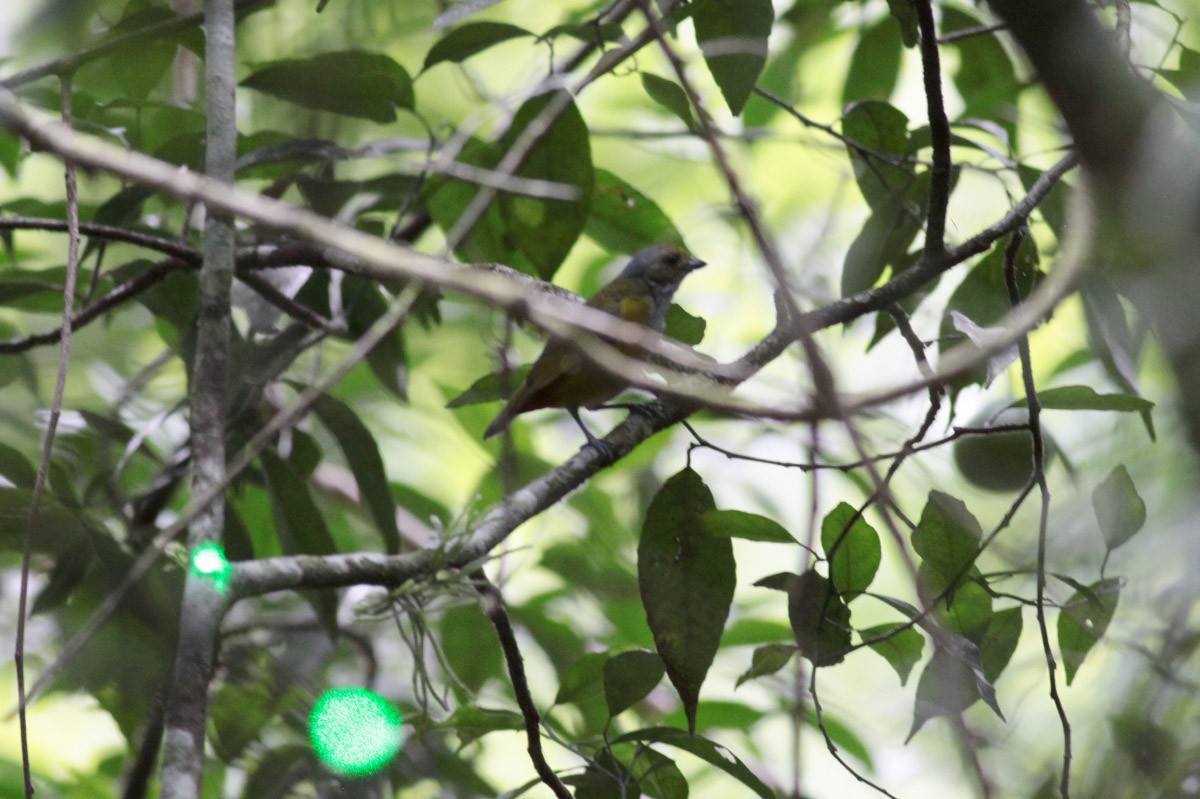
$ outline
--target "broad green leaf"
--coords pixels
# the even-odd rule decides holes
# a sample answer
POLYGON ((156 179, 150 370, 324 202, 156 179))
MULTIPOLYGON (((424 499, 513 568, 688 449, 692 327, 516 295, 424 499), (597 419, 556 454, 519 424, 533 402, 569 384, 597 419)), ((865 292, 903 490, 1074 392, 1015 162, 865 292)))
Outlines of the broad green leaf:
POLYGON ((929 561, 923 561, 918 572, 918 579, 925 601, 932 604, 937 597, 944 596, 935 606, 937 615, 944 627, 977 644, 981 642, 991 622, 993 598, 983 586, 979 570, 973 566, 968 569, 961 580, 951 586, 949 582, 950 578, 938 572, 929 561))
POLYGON ((638 783, 644 795, 653 799, 686 799, 689 795, 689 788, 687 780, 673 760, 652 749, 639 744, 631 748, 634 754, 627 766, 638 783))
POLYGON ((1113 550, 1125 543, 1144 526, 1146 519, 1146 507, 1124 465, 1118 465, 1092 493, 1093 507, 1108 549, 1113 550))
POLYGON ((891 18, 882 18, 860 32, 857 40, 843 88, 842 99, 843 106, 855 101, 864 99, 887 100, 894 90, 900 70, 902 46, 899 30, 891 18))
POLYGON ((796 646, 789 644, 768 644, 759 647, 754 650, 750 667, 736 680, 735 688, 751 679, 776 673, 789 662, 798 650, 796 646))
POLYGON ((505 710, 486 708, 468 704, 458 707, 448 720, 438 725, 454 730, 460 741, 461 745, 465 746, 492 732, 510 730, 524 730, 524 719, 517 713, 505 710))
POLYGON ((689 467, 669 479, 657 493, 646 512, 638 552, 638 577, 646 618, 669 677, 681 697, 691 730, 695 728, 695 713, 701 687, 717 649, 733 597, 736 578, 732 542, 705 533, 701 518, 715 507, 711 493, 698 474, 689 467))
MULTIPOLYGON (((1011 147, 1016 147, 1016 107, 1022 86, 1008 52, 997 36, 987 35, 960 38, 944 46, 957 51, 958 65, 953 75, 953 83, 964 103, 962 117, 995 120, 1006 129, 1011 147)), ((947 6, 942 9, 941 31, 943 35, 962 30, 977 28, 984 24, 981 20, 957 6, 947 6)))
POLYGON ((396 521, 396 507, 390 491, 384 466, 375 438, 359 417, 348 405, 329 395, 324 395, 316 402, 315 409, 322 422, 334 436, 355 478, 365 506, 378 527, 388 553, 394 554, 400 547, 400 536, 396 521))
POLYGON ((559 687, 554 704, 579 703, 591 701, 604 695, 604 666, 608 659, 608 654, 603 652, 591 652, 584 655, 576 661, 561 675, 559 687))
POLYGON ((17 176, 18 167, 21 159, 21 140, 6 132, 0 132, 0 165, 9 176, 15 180, 17 176))
POLYGON ((1117 607, 1121 582, 1119 578, 1107 578, 1091 585, 1086 591, 1077 591, 1065 602, 1060 611, 1057 628, 1059 646, 1062 656, 1066 681, 1069 686, 1089 651, 1103 635, 1117 607))
POLYGON ((911 0, 887 0, 889 11, 891 15, 897 23, 901 39, 905 47, 911 48, 916 45, 919 39, 918 21, 915 8, 911 0))
MULTIPOLYGON (((468 262, 490 262, 501 263, 533 275, 535 269, 516 249, 508 233, 506 224, 498 203, 491 203, 466 237, 459 241, 454 251, 461 260, 468 262)), ((477 185, 463 181, 446 178, 432 180, 427 202, 431 216, 444 233, 449 233, 480 190, 477 185)), ((501 150, 494 145, 470 138, 459 152, 456 160, 466 165, 491 170, 497 166, 501 156, 501 150)))
MULTIPOLYGON (((356 275, 346 275, 342 284, 342 294, 346 309, 348 332, 353 339, 359 338, 387 311, 388 301, 375 283, 356 275)), ((408 366, 402 327, 398 327, 386 336, 367 354, 367 364, 381 385, 401 400, 407 400, 408 366)))
POLYGON ((914 169, 894 163, 908 154, 908 119, 900 110, 883 101, 869 100, 856 103, 847 108, 842 119, 842 131, 845 137, 857 146, 846 145, 858 186, 869 206, 874 210, 895 203, 894 198, 897 193, 905 190, 914 180, 914 169))
POLYGON ((39 591, 30 611, 30 616, 56 609, 66 602, 80 585, 87 573, 89 567, 95 560, 93 551, 90 545, 73 547, 59 555, 56 559, 43 588, 39 591))
POLYGON ((730 624, 725 631, 722 638, 722 647, 753 645, 779 642, 789 640, 791 636, 790 625, 776 620, 749 617, 738 619, 730 624))
POLYGON ((849 504, 842 502, 827 514, 822 522, 821 535, 822 547, 829 562, 829 573, 831 582, 843 600, 849 601, 867 589, 873 580, 881 559, 881 550, 878 532, 849 504))
POLYGON ((701 518, 701 524, 707 532, 716 537, 737 538, 753 541, 776 543, 797 543, 794 537, 781 525, 767 517, 752 513, 735 510, 714 510, 704 514, 701 518))
POLYGON ((629 741, 664 744, 683 750, 703 760, 730 775, 763 799, 777 799, 776 794, 751 771, 743 762, 727 749, 705 738, 679 729, 662 727, 656 727, 637 730, 620 736, 612 740, 613 745, 629 741))
POLYGON ((582 774, 570 775, 564 778, 564 782, 573 787, 575 799, 622 799, 626 797, 643 795, 641 787, 626 765, 617 759, 611 749, 605 748, 589 759, 587 766, 582 774))
POLYGON ((877 283, 887 267, 892 264, 894 274, 907 260, 908 250, 921 227, 929 184, 926 172, 921 177, 893 193, 868 217, 859 233, 847 249, 842 271, 841 286, 842 297, 846 297, 871 288, 877 283))
POLYGON ((406 70, 387 55, 359 50, 348 50, 321 54, 303 59, 287 59, 264 64, 243 81, 242 85, 305 107, 385 123, 395 121, 397 108, 413 109, 414 101, 411 79, 406 70))
POLYGON ((452 30, 435 43, 428 52, 422 69, 422 73, 435 65, 444 62, 460 63, 468 58, 504 41, 527 36, 534 36, 531 32, 517 26, 505 23, 488 21, 467 23, 452 30))
POLYGON ((788 591, 788 616, 800 653, 816 667, 840 663, 851 646, 850 610, 836 592, 831 582, 810 569, 793 582, 788 591))
POLYGON ((708 324, 704 318, 690 314, 676 303, 672 303, 668 310, 664 334, 690 346, 694 346, 702 342, 708 324))
POLYGON ((644 650, 632 650, 614 655, 606 660, 603 665, 603 686, 610 716, 616 716, 642 699, 659 684, 664 673, 663 661, 656 653, 644 650))
POLYGON ((441 647, 447 663, 463 686, 472 694, 478 691, 489 678, 500 676, 503 672, 503 655, 491 622, 477 605, 458 605, 447 610, 440 621, 441 647))
POLYGON ((470 386, 447 403, 446 408, 450 409, 503 400, 521 385, 533 365, 529 363, 510 370, 505 374, 500 372, 490 373, 478 379, 470 386))
MULTIPOLYGON (((1057 387, 1038 392, 1038 398, 1042 408, 1048 410, 1083 410, 1129 412, 1145 412, 1155 407, 1155 403, 1137 396, 1117 393, 1099 394, 1091 386, 1078 385, 1057 387)), ((1026 407, 1027 399, 1023 398, 1014 402, 1014 407, 1026 407)))
POLYGON ((1018 606, 998 611, 992 614, 990 624, 980 645, 981 656, 985 677, 994 684, 1008 664, 1017 646, 1023 628, 1022 608, 1018 606))
POLYGON ((932 489, 917 526, 912 535, 912 545, 924 562, 948 584, 961 580, 965 577, 979 550, 982 533, 979 523, 960 499, 932 489))
POLYGON ((32 489, 36 479, 36 471, 24 454, 7 444, 0 442, 0 476, 8 481, 18 488, 32 489))
POLYGON ((672 222, 655 202, 611 172, 597 167, 589 215, 584 228, 586 234, 603 247, 612 251, 631 254, 654 244, 669 243, 684 246, 683 238, 672 222))
POLYGON ((968 665, 945 650, 938 648, 918 680, 913 723, 905 743, 914 736, 927 721, 933 718, 959 714, 975 703, 980 697, 975 674, 968 665))
MULTIPOLYGON (((114 79, 114 85, 124 96, 136 101, 145 100, 150 93, 171 71, 180 36, 137 37, 134 42, 118 48, 107 55, 100 63, 110 71, 114 79)), ((166 22, 178 17, 168 8, 156 8, 146 7, 128 14, 111 27, 104 38, 116 38, 158 23, 166 22)), ((131 8, 137 4, 130 3, 131 8)))
POLYGON ((862 641, 869 642, 875 638, 887 637, 882 640, 868 643, 868 647, 887 661, 899 676, 901 685, 905 685, 913 667, 920 661, 924 646, 924 638, 912 625, 892 622, 871 627, 859 631, 862 641))
POLYGON ((771 0, 696 0, 692 12, 697 38, 710 72, 721 91, 731 112, 736 116, 740 114, 765 64, 768 51, 768 39, 774 19, 774 10, 771 0))
POLYGON ((642 72, 641 80, 644 91, 654 102, 674 115, 691 131, 699 131, 699 126, 694 115, 686 93, 680 85, 670 80, 648 72, 642 72))
MULTIPOLYGON (((538 276, 546 280, 551 279, 584 229, 590 214, 594 177, 589 134, 585 121, 573 101, 567 100, 566 105, 549 124, 525 157, 516 172, 517 177, 538 179, 570 185, 578 191, 578 197, 572 201, 550 200, 512 194, 502 194, 500 200, 501 214, 513 245, 536 267, 538 276)), ((547 122, 542 116, 567 96, 556 92, 527 100, 518 111, 501 144, 504 150, 510 149, 531 125, 536 130, 547 122)))

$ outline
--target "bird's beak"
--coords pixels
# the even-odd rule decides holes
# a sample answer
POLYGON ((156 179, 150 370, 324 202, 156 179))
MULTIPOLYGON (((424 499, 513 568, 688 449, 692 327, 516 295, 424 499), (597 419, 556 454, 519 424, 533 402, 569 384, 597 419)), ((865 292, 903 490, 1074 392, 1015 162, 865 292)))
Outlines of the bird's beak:
POLYGON ((706 262, 694 257, 690 257, 687 261, 685 265, 689 272, 702 267, 706 265, 706 262))

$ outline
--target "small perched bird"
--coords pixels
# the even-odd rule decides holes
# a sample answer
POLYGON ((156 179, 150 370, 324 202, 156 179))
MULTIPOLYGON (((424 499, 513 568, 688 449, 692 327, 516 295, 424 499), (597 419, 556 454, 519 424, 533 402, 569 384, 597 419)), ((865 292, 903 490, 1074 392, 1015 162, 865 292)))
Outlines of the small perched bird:
MULTIPOLYGON (((484 433, 485 440, 505 430, 517 415, 542 408, 559 407, 567 409, 590 442, 597 445, 597 440, 583 423, 578 413, 579 407, 596 408, 619 394, 629 384, 586 360, 585 356, 565 341, 551 339, 531 368, 523 384, 512 396, 484 433)), ((616 278, 596 292, 586 304, 628 321, 639 323, 659 332, 663 330, 672 298, 684 276, 706 264, 675 245, 655 245, 639 251, 616 278)), ((627 355, 636 354, 636 347, 618 346, 627 355)))

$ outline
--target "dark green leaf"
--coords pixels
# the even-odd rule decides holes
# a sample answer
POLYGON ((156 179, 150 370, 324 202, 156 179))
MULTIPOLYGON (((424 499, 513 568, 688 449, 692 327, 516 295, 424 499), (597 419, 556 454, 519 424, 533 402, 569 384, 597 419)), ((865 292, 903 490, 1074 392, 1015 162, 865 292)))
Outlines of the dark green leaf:
POLYGON ((441 646, 447 662, 457 678, 471 694, 477 693, 488 679, 503 674, 503 656, 492 624, 477 605, 461 605, 447 609, 440 622, 441 646))
POLYGON ((449 401, 446 406, 449 409, 502 400, 508 396, 523 383, 533 363, 529 363, 511 370, 506 374, 500 372, 487 374, 475 381, 472 385, 449 401))
POLYGON ((844 600, 848 601, 867 589, 873 580, 881 559, 881 550, 878 532, 849 504, 841 502, 823 519, 821 531, 821 542, 829 563, 829 575, 835 589, 844 600))
POLYGON ((780 591, 787 592, 799 584, 799 575, 787 572, 780 572, 761 578, 753 583, 754 586, 767 588, 780 591))
POLYGON ((996 612, 992 615, 990 624, 980 646, 984 673, 989 682, 995 683, 1003 672, 1015 651, 1021 634, 1023 623, 1021 607, 1017 606, 996 612))
POLYGON ((20 139, 6 132, 0 132, 0 165, 11 178, 16 179, 18 167, 21 159, 21 148, 20 139))
POLYGON ((1124 465, 1118 465, 1094 491, 1092 497, 1093 507, 1108 549, 1113 550, 1125 543, 1144 526, 1146 519, 1146 507, 1124 465))
POLYGON ((664 667, 661 659, 656 653, 643 650, 632 650, 609 657, 603 664, 603 686, 610 716, 616 716, 642 699, 659 684, 664 673, 664 667))
POLYGON ((898 28, 891 18, 882 18, 861 32, 857 40, 843 88, 842 101, 843 106, 857 100, 870 99, 887 100, 894 90, 900 69, 902 46, 898 28))
MULTIPOLYGON (((1140 397, 1126 394, 1098 394, 1091 386, 1078 385, 1052 388, 1038 393, 1038 399, 1043 409, 1052 410, 1083 410, 1129 412, 1143 412, 1153 408, 1155 403, 1140 397)), ((1013 407, 1025 407, 1028 401, 1023 398, 1013 403, 1013 407)))
POLYGON ((584 655, 574 663, 561 675, 559 688, 555 700, 555 704, 574 703, 578 704, 594 700, 604 695, 604 666, 609 657, 607 653, 592 652, 584 655))
POLYGON ((684 243, 681 235, 670 220, 657 204, 613 173, 603 169, 596 169, 590 212, 585 227, 586 234, 603 247, 612 251, 632 254, 646 247, 661 243, 671 243, 682 247, 684 243))
POLYGON ((229 763, 237 759, 250 744, 256 740, 262 730, 278 712, 277 701, 273 687, 259 680, 250 680, 237 683, 227 683, 218 689, 209 706, 209 716, 213 732, 210 739, 217 754, 223 762, 229 763))
POLYGON ((789 644, 768 644, 754 649, 751 666, 737 678, 736 687, 751 679, 776 673, 787 664, 798 650, 796 646, 789 644))
POLYGON ((676 303, 672 303, 668 311, 664 334, 690 346, 695 346, 702 341, 706 330, 707 324, 704 318, 690 314, 676 303))
POLYGON ((918 682, 913 723, 906 741, 911 739, 928 720, 937 717, 955 715, 969 708, 980 696, 975 675, 970 666, 944 649, 938 648, 924 669, 918 682))
POLYGON ((834 665, 842 661, 851 644, 850 610, 836 593, 832 583, 813 570, 809 570, 799 577, 789 589, 788 616, 801 654, 816 666, 834 665))
POLYGON ((774 620, 747 617, 739 619, 731 623, 724 632, 722 639, 722 646, 727 647, 773 643, 790 640, 791 636, 790 625, 774 620))
POLYGON ((624 39, 624 33, 621 25, 615 22, 609 23, 598 23, 593 21, 582 23, 568 23, 557 25, 549 29, 539 36, 539 40, 549 40, 562 35, 566 35, 587 43, 618 43, 624 39))
POLYGON ((884 101, 868 100, 853 104, 846 110, 842 120, 842 130, 845 137, 858 146, 846 145, 859 188, 868 204, 873 209, 895 204, 895 195, 905 190, 914 181, 912 169, 893 163, 908 153, 907 117, 898 109, 884 101))
MULTIPOLYGON (((979 35, 957 39, 947 46, 958 52, 958 66, 953 76, 953 82, 964 102, 962 117, 996 120, 1007 130, 1010 146, 1016 147, 1016 108, 1021 85, 1009 54, 996 35, 979 35)), ((942 9, 942 35, 983 26, 981 20, 963 10, 961 6, 948 6, 942 9)))
POLYGON ((688 782, 676 764, 670 759, 655 750, 640 745, 634 748, 635 753, 628 767, 644 794, 651 799, 687 799, 689 792, 688 782))
MULTIPOLYGON (((540 179, 570 185, 578 191, 578 197, 572 201, 549 200, 504 193, 500 199, 501 213, 513 244, 535 268, 542 279, 551 279, 582 232, 589 218, 595 181, 587 126, 575 103, 566 99, 566 104, 534 144, 515 173, 519 177, 540 179)), ((518 111, 502 143, 504 149, 510 149, 528 127, 547 124, 542 115, 565 100, 567 95, 555 93, 538 96, 526 101, 518 111)))
POLYGON ((682 699, 690 728, 694 730, 696 706, 701 687, 716 652, 733 597, 736 579, 732 542, 705 533, 701 518, 715 507, 711 493, 698 474, 689 468, 678 473, 664 484, 646 511, 638 552, 639 585, 648 623, 670 679, 682 699))
POLYGON ((484 708, 473 705, 464 705, 457 708, 450 718, 440 725, 454 730, 460 741, 461 745, 465 746, 492 732, 510 730, 524 730, 524 720, 519 714, 505 710, 484 708))
POLYGON ((642 789, 625 764, 616 759, 611 749, 606 748, 590 759, 584 772, 564 778, 564 782, 573 787, 575 799, 623 799, 630 796, 641 796, 642 789))
MULTIPOLYGON (((467 235, 455 248, 456 255, 465 262, 496 262, 533 274, 536 270, 516 249, 509 235, 498 203, 492 203, 467 235)), ((430 194, 427 201, 431 215, 443 232, 450 232, 481 189, 475 184, 451 179, 437 179, 430 182, 430 194)), ((470 138, 458 154, 457 161, 467 165, 491 170, 496 167, 500 159, 500 150, 492 145, 470 138)))
POLYGON ((1108 719, 1114 742, 1119 750, 1125 754, 1138 772, 1148 777, 1163 779, 1176 762, 1180 748, 1180 738, 1171 730, 1158 724, 1141 713, 1128 710, 1120 715, 1108 719))
POLYGON ((483 21, 465 24, 451 31, 433 45, 426 57, 422 71, 428 70, 435 65, 446 61, 460 63, 470 57, 502 42, 521 37, 532 36, 531 32, 517 26, 500 22, 483 21))
POLYGON ((1117 606, 1120 588, 1120 578, 1107 578, 1091 585, 1087 592, 1077 591, 1064 604, 1060 612, 1057 627, 1059 647, 1061 651, 1067 685, 1070 685, 1090 649, 1102 638, 1117 606))
POLYGON ((322 395, 315 405, 316 412, 337 441, 358 485, 364 504, 378 527, 388 553, 396 553, 400 546, 400 536, 396 523, 396 508, 390 491, 384 466, 376 441, 359 417, 349 406, 329 395, 322 395))
POLYGON ((860 630, 859 634, 864 642, 868 642, 875 638, 888 637, 868 644, 870 649, 885 659, 897 673, 902 685, 906 684, 912 669, 921 659, 924 645, 924 638, 912 625, 901 623, 887 623, 860 630))
POLYGON ((675 728, 655 727, 634 731, 620 736, 612 741, 613 745, 629 741, 636 741, 663 744, 681 749, 718 768, 736 779, 763 799, 777 799, 775 793, 746 767, 744 763, 727 749, 704 738, 675 728))
POLYGON ((978 553, 982 532, 980 525, 961 500, 933 489, 930 494, 917 526, 912 535, 912 545, 924 562, 948 584, 961 580, 966 574, 978 553))
POLYGON ((387 55, 359 50, 348 50, 321 54, 304 59, 286 59, 265 64, 243 81, 242 85, 305 107, 385 123, 395 121, 397 108, 413 108, 414 100, 411 79, 406 70, 387 55))
POLYGON ((701 523, 707 532, 717 537, 736 538, 754 541, 774 543, 797 543, 795 538, 784 528, 772 519, 757 514, 735 510, 714 510, 704 514, 701 518, 701 523))
POLYGON ((841 290, 844 297, 872 288, 883 274, 888 265, 892 265, 894 272, 907 262, 908 249, 920 230, 929 188, 928 173, 923 173, 917 180, 911 181, 895 192, 873 211, 847 250, 842 272, 841 290))
POLYGON ((905 47, 913 47, 918 41, 918 23, 915 6, 908 0, 887 0, 890 13, 897 23, 901 39, 905 47))
POLYGON ((66 601, 80 584, 93 560, 93 549, 89 546, 79 546, 62 553, 56 560, 45 585, 38 594, 29 613, 34 615, 56 609, 66 601))
POLYGON ((938 572, 929 561, 925 561, 920 565, 918 577, 922 594, 928 604, 933 604, 936 597, 943 597, 935 606, 938 617, 944 627, 977 644, 981 642, 991 622, 993 598, 981 583, 982 579, 977 568, 972 567, 965 572, 964 579, 951 586, 950 578, 938 572))
POLYGON ((36 480, 36 471, 24 454, 7 444, 0 442, 0 476, 19 488, 32 489, 36 480))
POLYGON ((771 0, 698 0, 693 5, 693 16, 697 39, 714 80, 720 88, 730 110, 735 116, 740 114, 765 64, 768 51, 768 39, 774 19, 774 11, 771 0))
MULTIPOLYGON (((358 276, 347 275, 343 280, 342 293, 346 307, 348 332, 352 338, 358 339, 387 311, 388 302, 375 283, 358 276)), ((367 364, 382 386, 402 400, 407 399, 408 364, 404 343, 403 328, 399 327, 382 338, 367 355, 367 364)))
POLYGON ((311 773, 319 767, 310 745, 291 744, 271 748, 254 764, 246 781, 245 796, 270 796, 272 791, 303 774, 311 773))
POLYGON ((688 129, 694 132, 700 130, 686 93, 683 88, 674 82, 651 73, 643 72, 641 78, 643 88, 647 95, 659 105, 680 119, 688 129))

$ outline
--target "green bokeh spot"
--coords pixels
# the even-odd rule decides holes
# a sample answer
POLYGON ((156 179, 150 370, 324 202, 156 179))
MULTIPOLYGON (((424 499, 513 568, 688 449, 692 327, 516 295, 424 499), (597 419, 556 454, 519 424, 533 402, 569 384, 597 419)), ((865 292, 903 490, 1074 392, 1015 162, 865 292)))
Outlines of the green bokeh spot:
POLYGON ((222 547, 215 543, 206 543, 194 550, 190 561, 192 573, 211 582, 215 590, 223 594, 227 589, 231 572, 231 566, 222 547))
POLYGON ((393 758, 403 745, 402 716, 390 703, 375 693, 361 688, 336 688, 325 692, 315 703, 309 719, 310 737, 317 757, 331 770, 348 777, 366 777, 378 772, 393 758))

